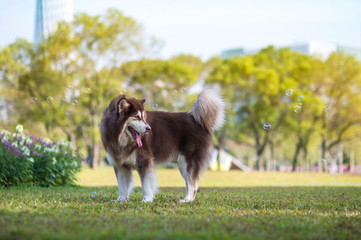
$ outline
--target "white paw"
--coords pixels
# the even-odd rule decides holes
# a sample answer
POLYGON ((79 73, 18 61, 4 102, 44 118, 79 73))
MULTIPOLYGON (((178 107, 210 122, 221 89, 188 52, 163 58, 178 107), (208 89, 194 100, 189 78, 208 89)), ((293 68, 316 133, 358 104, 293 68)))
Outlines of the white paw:
POLYGON ((178 202, 181 203, 188 203, 193 201, 193 199, 189 199, 183 198, 185 199, 182 199, 178 202))
POLYGON ((153 198, 143 198, 142 202, 147 202, 150 203, 148 202, 153 202, 153 198))
POLYGON ((123 197, 119 197, 115 200, 111 200, 111 202, 122 202, 120 203, 124 202, 127 202, 128 199, 123 197))

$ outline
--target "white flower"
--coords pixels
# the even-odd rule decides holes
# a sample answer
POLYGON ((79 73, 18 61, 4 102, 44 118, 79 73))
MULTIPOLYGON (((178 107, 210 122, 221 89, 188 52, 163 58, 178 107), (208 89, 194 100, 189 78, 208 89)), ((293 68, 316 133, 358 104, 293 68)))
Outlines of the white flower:
POLYGON ((11 136, 11 132, 10 132, 6 130, 2 130, 1 133, 2 134, 3 134, 6 139, 10 134, 11 136))
POLYGON ((31 158, 26 159, 29 161, 33 163, 34 161, 34 159, 30 157, 31 158))
POLYGON ((23 131, 23 126, 19 124, 18 124, 15 129, 16 129, 17 132, 22 133, 23 131))
POLYGON ((31 144, 32 143, 32 139, 26 136, 24 142, 25 140, 25 144, 31 144))
POLYGON ((51 159, 53 160, 53 164, 56 164, 57 162, 56 158, 54 157, 51 159))
POLYGON ((21 147, 22 152, 26 155, 29 156, 30 155, 30 151, 26 146, 22 146, 24 147, 21 147))
POLYGON ((40 144, 36 144, 35 147, 35 149, 39 151, 40 149, 41 151, 42 146, 40 144))
POLYGON ((12 145, 13 146, 17 148, 18 148, 18 146, 17 142, 13 142, 12 145))
POLYGON ((70 142, 66 140, 61 140, 63 141, 59 141, 58 144, 58 145, 67 147, 71 149, 72 149, 72 147, 71 142, 70 142))

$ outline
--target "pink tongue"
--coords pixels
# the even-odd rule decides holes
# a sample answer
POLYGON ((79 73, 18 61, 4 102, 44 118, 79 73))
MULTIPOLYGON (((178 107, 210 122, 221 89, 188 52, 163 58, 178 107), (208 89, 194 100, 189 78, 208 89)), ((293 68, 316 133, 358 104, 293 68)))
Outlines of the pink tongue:
POLYGON ((138 147, 142 147, 142 143, 141 138, 139 134, 136 134, 136 141, 138 145, 138 147))

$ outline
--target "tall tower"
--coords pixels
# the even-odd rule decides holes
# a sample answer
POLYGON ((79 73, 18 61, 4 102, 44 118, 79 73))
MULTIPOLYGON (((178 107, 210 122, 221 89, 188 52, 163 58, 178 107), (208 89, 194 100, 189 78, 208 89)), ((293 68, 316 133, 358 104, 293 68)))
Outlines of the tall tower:
POLYGON ((73 7, 72 0, 37 0, 36 3, 35 31, 34 37, 34 41, 38 43, 42 41, 43 39, 48 37, 50 33, 56 30, 57 26, 57 22, 62 21, 71 21, 73 13, 73 7))

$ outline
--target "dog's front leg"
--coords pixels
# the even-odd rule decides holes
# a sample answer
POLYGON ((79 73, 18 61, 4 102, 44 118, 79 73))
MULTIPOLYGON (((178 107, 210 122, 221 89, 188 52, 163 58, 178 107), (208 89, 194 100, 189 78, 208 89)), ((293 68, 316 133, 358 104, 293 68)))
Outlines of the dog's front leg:
POLYGON ((124 202, 127 201, 130 194, 132 190, 133 184, 133 174, 131 169, 127 167, 123 166, 119 167, 115 166, 114 169, 116 176, 118 184, 119 195, 117 199, 112 201, 124 202))
POLYGON ((141 180, 143 196, 143 202, 152 202, 157 191, 157 179, 155 169, 152 167, 148 168, 143 171, 139 171, 139 173, 141 180))

